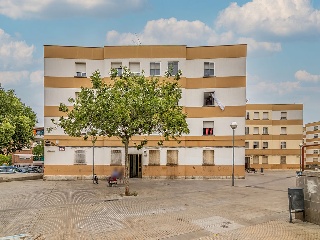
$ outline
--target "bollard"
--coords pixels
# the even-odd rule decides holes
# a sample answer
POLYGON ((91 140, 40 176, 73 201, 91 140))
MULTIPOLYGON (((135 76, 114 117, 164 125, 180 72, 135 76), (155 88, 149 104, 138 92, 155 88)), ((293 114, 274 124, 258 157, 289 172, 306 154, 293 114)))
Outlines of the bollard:
POLYGON ((261 173, 265 172, 264 171, 263 167, 262 169, 261 167, 261 173))

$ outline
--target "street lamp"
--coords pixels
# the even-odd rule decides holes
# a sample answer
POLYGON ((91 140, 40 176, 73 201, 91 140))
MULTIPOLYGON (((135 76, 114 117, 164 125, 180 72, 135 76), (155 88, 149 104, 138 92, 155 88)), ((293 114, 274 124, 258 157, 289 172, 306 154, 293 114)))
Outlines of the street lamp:
POLYGON ((230 125, 231 129, 232 127, 233 133, 233 153, 232 168, 232 186, 234 186, 234 141, 235 129, 237 128, 237 124, 236 122, 232 122, 230 125))
POLYGON ((299 144, 300 150, 300 174, 302 171, 302 151, 303 143, 301 143, 299 144))

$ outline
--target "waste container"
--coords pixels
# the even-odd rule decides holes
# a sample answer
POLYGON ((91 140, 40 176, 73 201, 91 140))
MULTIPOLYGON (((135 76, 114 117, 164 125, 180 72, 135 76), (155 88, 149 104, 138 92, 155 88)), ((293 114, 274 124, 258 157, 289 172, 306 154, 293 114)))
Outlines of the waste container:
POLYGON ((292 213, 303 212, 303 221, 305 221, 305 216, 304 201, 304 197, 303 188, 288 188, 289 209, 290 219, 290 223, 292 223, 292 213))
POLYGON ((263 168, 260 169, 261 171, 262 174, 264 171, 264 169, 263 168))

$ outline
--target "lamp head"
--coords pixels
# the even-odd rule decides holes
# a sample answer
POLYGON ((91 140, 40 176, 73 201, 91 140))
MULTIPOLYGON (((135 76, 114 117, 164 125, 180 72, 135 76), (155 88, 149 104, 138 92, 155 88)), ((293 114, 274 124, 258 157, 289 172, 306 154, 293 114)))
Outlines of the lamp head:
POLYGON ((303 145, 303 143, 300 143, 299 146, 302 147, 303 145))
POLYGON ((237 128, 237 123, 236 122, 232 122, 230 125, 230 126, 233 130, 237 128))

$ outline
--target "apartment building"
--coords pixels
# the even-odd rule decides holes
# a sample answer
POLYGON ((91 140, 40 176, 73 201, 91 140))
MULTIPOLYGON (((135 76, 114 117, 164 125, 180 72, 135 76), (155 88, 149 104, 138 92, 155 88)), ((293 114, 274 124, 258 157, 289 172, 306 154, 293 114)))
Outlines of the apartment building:
POLYGON ((320 144, 320 121, 317 122, 314 122, 306 124, 305 125, 305 145, 308 146, 308 147, 305 148, 305 164, 307 168, 314 166, 318 166, 319 165, 320 157, 320 145, 317 144, 320 144), (316 145, 314 146, 309 146, 307 145, 316 145))
MULTIPOLYGON (((91 87, 89 76, 98 68, 105 81, 110 81, 110 68, 117 68, 120 75, 123 66, 127 66, 133 73, 140 74, 143 70, 146 76, 163 76, 169 67, 175 72, 179 69, 184 73, 180 81, 182 92, 182 98, 179 103, 187 114, 187 122, 190 130, 190 134, 180 137, 181 142, 171 141, 165 142, 161 148, 156 143, 161 139, 157 136, 147 136, 148 144, 139 151, 134 147, 134 143, 139 143, 145 136, 134 136, 129 149, 130 171, 130 177, 157 178, 217 178, 230 177, 232 172, 233 131, 230 126, 231 122, 237 122, 238 126, 235 130, 235 157, 234 161, 235 177, 244 177, 245 147, 244 135, 246 106, 246 61, 247 45, 240 45, 194 47, 161 45, 155 46, 121 46, 87 47, 44 46, 44 88, 45 158, 45 167, 44 174, 47 179, 61 177, 66 178, 75 176, 81 178, 90 177, 92 173, 93 153, 91 142, 65 135, 62 129, 55 129, 50 133, 46 131, 48 127, 53 127, 51 119, 57 120, 61 115, 57 108, 61 102, 70 106, 68 98, 75 97, 81 86, 86 87, 91 87)), ((123 167, 125 159, 123 145, 118 138, 99 137, 95 145, 95 172, 101 176, 109 175, 114 167, 123 167)))
POLYGON ((246 123, 245 132, 246 136, 245 145, 246 148, 245 153, 245 161, 247 167, 272 169, 299 169, 300 163, 300 145, 303 141, 303 104, 247 104, 246 109, 246 123))

